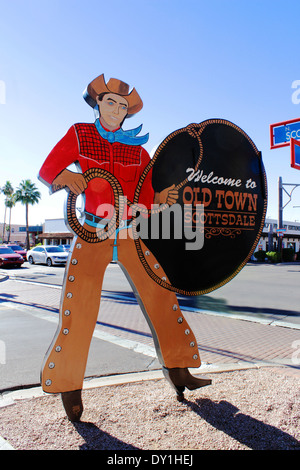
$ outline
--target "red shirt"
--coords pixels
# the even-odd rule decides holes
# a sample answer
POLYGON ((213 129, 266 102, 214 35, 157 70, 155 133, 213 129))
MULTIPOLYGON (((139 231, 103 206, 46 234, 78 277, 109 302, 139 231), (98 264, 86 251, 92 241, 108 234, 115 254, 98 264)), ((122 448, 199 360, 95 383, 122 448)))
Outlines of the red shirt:
MULTIPOLYGON (((39 173, 39 178, 44 181, 47 185, 51 185, 56 176, 73 163, 78 162, 83 173, 90 168, 101 168, 107 170, 117 178, 122 187, 123 193, 129 201, 133 201, 135 190, 142 173, 150 161, 149 155, 143 147, 118 143, 119 142, 110 143, 99 134, 94 124, 79 123, 72 126, 64 137, 60 140, 47 157, 39 173)), ((85 210, 95 215, 108 218, 112 216, 112 209, 107 215, 107 210, 114 205, 114 198, 112 189, 109 183, 101 178, 94 178, 88 183, 88 187, 85 191, 85 210)), ((153 203, 154 193, 151 182, 151 170, 147 176, 140 192, 139 203, 150 209, 153 203)), ((122 218, 127 219, 128 215, 126 209, 122 218)))

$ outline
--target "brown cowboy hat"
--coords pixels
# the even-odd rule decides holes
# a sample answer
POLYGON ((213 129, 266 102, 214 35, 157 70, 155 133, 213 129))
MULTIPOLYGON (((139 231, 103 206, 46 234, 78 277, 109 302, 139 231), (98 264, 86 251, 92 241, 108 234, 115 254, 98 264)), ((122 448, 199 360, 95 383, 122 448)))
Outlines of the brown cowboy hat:
POLYGON ((141 110, 143 106, 143 102, 134 87, 129 94, 129 85, 125 83, 118 79, 112 78, 105 84, 104 74, 102 74, 94 79, 87 87, 83 95, 85 100, 93 109, 96 105, 96 97, 102 93, 114 93, 123 96, 127 100, 128 104, 128 116, 135 114, 141 110))

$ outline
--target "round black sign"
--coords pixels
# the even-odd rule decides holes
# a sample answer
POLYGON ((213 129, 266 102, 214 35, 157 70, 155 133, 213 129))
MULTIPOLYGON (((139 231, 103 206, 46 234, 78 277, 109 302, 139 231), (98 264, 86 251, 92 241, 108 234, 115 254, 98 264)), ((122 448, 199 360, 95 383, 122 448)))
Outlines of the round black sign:
POLYGON ((177 203, 157 214, 153 213, 148 221, 148 232, 141 230, 141 236, 135 240, 139 256, 149 275, 164 287, 184 295, 197 295, 209 292, 227 283, 242 269, 255 249, 260 237, 264 223, 267 203, 267 182, 261 155, 252 141, 244 131, 229 121, 218 119, 212 119, 199 124, 192 124, 169 135, 158 148, 153 158, 152 181, 154 190, 158 192, 175 184, 179 192, 179 197, 177 203), (149 266, 142 250, 140 239, 151 250, 166 273, 167 280, 158 278, 153 267, 149 266))

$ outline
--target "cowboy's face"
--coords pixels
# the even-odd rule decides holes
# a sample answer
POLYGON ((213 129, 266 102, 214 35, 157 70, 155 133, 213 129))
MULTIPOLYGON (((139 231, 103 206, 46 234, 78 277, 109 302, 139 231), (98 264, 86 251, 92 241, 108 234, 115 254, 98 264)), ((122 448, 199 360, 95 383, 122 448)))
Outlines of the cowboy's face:
POLYGON ((119 95, 112 93, 108 93, 103 96, 102 101, 97 97, 96 101, 99 106, 100 116, 100 121, 108 130, 112 131, 119 128, 122 122, 126 116, 128 112, 128 103, 126 99, 119 95))

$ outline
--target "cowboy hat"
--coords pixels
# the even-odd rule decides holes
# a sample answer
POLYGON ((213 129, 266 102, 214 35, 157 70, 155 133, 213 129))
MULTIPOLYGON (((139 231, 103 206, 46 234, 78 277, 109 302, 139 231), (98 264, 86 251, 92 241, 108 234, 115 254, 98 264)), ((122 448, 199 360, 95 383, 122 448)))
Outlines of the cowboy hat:
POLYGON ((124 97, 128 103, 128 116, 132 115, 140 111, 143 106, 143 102, 134 87, 129 94, 129 85, 122 81, 114 78, 112 78, 105 84, 104 74, 102 74, 94 79, 87 87, 83 94, 84 99, 93 109, 96 105, 96 97, 102 93, 112 93, 117 94, 124 97))

